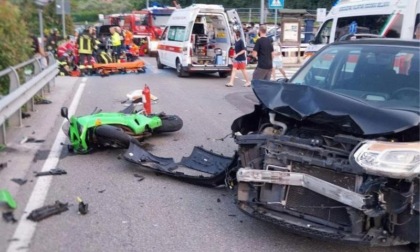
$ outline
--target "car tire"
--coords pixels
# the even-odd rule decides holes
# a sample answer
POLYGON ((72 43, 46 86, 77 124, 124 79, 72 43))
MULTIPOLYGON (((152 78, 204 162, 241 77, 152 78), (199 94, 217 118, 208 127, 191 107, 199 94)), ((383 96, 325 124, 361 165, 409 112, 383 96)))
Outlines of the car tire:
POLYGON ((183 71, 183 67, 178 58, 176 61, 176 66, 177 76, 180 77, 186 77, 190 75, 184 70, 183 71))
POLYGON ((183 122, 181 118, 175 115, 166 115, 161 117, 162 125, 154 130, 156 133, 173 132, 177 131, 181 129, 183 125, 183 122))
POLYGON ((227 78, 229 74, 229 72, 219 72, 219 77, 222 78, 227 78))
POLYGON ((160 59, 159 54, 156 55, 157 67, 159 69, 163 69, 164 67, 165 66, 161 63, 160 59))
POLYGON ((130 141, 131 137, 122 130, 121 128, 109 125, 102 125, 95 128, 95 135, 97 138, 99 143, 104 146, 110 146, 122 148, 128 148, 130 141))

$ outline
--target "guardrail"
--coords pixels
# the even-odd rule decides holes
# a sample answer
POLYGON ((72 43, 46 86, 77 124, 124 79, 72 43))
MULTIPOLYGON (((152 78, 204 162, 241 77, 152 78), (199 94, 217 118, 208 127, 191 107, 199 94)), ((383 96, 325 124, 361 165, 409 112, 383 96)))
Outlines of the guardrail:
POLYGON ((53 85, 55 78, 58 73, 58 63, 52 54, 48 52, 48 56, 44 58, 40 57, 34 58, 19 64, 0 71, 0 78, 7 76, 9 77, 9 94, 8 94, 0 99, 0 123, 1 127, 0 140, 0 144, 7 145, 7 128, 14 127, 22 127, 22 107, 26 105, 28 110, 34 111, 34 96, 38 94, 42 95, 46 88, 48 93, 50 90, 50 85, 53 85), (25 81, 21 82, 22 75, 24 75, 25 81))

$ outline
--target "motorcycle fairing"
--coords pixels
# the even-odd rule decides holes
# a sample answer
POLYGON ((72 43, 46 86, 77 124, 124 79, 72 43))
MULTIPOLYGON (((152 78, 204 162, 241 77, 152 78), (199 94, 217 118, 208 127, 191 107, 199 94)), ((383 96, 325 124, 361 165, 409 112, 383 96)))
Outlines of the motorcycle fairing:
POLYGON ((181 162, 176 163, 173 158, 158 157, 143 149, 136 140, 132 140, 129 147, 122 157, 128 161, 151 169, 159 173, 168 175, 192 184, 196 184, 204 186, 213 187, 224 185, 229 174, 236 166, 237 158, 236 154, 232 157, 226 157, 206 150, 201 147, 195 146, 190 156, 182 158, 181 162))

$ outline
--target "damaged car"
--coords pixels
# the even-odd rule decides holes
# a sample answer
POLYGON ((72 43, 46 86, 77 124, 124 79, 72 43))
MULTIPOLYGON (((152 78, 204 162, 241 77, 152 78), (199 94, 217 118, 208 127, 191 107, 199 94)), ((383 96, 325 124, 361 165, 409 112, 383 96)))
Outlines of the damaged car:
POLYGON ((237 204, 241 210, 262 220, 270 222, 295 233, 310 237, 375 246, 389 246, 409 244, 419 247, 419 224, 420 124, 419 79, 420 41, 376 39, 337 42, 326 47, 309 60, 288 82, 252 81, 253 90, 259 102, 254 111, 235 120, 232 125, 235 141, 238 145, 239 167, 236 173, 237 191, 237 204))

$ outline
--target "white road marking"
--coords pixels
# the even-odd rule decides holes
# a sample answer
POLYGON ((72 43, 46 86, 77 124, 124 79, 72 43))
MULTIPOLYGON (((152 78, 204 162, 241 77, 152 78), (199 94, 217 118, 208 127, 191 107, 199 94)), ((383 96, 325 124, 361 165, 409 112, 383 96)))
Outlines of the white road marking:
MULTIPOLYGON (((7 252, 24 251, 28 251, 30 243, 36 229, 36 224, 37 223, 26 219, 32 210, 33 210, 43 206, 48 193, 49 188, 51 184, 53 176, 43 176, 37 178, 34 188, 26 206, 23 214, 19 221, 16 229, 7 251, 7 252)), ((63 146, 61 143, 65 141, 67 137, 61 129, 60 129, 56 137, 48 157, 42 168, 42 172, 45 172, 57 167, 63 146)), ((87 78, 84 77, 74 97, 68 110, 69 115, 75 114, 80 99, 86 85, 87 78)), ((67 120, 64 119, 60 128, 62 127, 67 120)))

